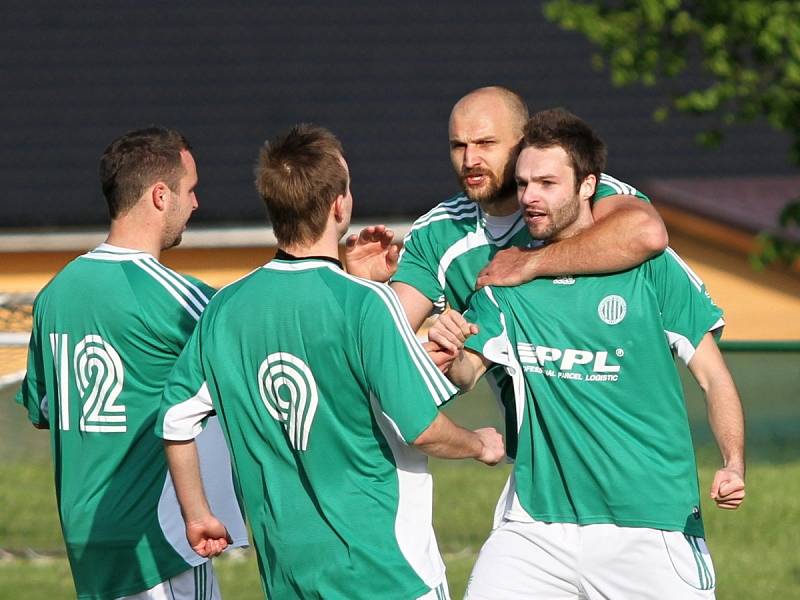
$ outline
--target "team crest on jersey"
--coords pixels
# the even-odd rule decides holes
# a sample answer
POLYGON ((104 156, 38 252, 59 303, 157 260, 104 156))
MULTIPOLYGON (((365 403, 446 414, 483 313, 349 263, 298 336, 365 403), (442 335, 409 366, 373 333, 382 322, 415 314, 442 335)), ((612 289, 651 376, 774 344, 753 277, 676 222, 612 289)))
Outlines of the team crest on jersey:
POLYGON ((609 295, 602 299, 598 306, 598 315, 603 322, 609 325, 614 325, 619 323, 625 318, 627 310, 627 305, 625 299, 618 295, 609 295))
POLYGON ((574 285, 576 280, 570 276, 566 275, 553 279, 553 284, 558 285, 574 285))

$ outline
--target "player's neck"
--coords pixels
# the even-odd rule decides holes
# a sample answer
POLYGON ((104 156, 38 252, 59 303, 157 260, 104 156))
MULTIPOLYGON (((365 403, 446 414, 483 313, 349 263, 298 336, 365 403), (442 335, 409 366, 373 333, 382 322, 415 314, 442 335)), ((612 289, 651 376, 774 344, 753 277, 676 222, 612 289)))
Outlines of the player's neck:
POLYGON ((303 244, 283 245, 279 246, 283 251, 295 257, 301 258, 304 257, 319 257, 323 256, 338 260, 339 258, 339 239, 334 232, 326 231, 320 239, 315 242, 307 244, 303 244))
POLYGON ((119 221, 112 221, 108 236, 105 241, 108 244, 123 248, 145 252, 150 254, 159 260, 161 251, 161 240, 160 235, 154 236, 148 228, 133 227, 130 223, 119 221))
POLYGON ((516 194, 498 199, 490 203, 488 202, 484 202, 480 204, 481 208, 487 215, 501 217, 508 216, 515 213, 519 210, 519 205, 516 194))

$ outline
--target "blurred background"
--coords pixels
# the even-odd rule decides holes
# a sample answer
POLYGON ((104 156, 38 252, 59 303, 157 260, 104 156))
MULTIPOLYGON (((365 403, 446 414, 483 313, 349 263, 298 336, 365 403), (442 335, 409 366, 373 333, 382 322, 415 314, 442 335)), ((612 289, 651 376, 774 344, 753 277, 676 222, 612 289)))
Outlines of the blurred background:
MULTIPOLYGON (((800 590, 800 560, 794 546, 781 546, 800 520, 800 489, 787 493, 784 485, 800 486, 800 279, 797 258, 798 137, 800 102, 800 2, 745 1, 483 2, 228 1, 158 2, 5 0, 0 10, 0 312, 0 446, 7 460, 0 468, 0 598, 73 597, 54 506, 46 434, 34 432, 11 399, 22 373, 32 297, 65 263, 101 241, 108 218, 96 171, 104 147, 121 132, 155 123, 181 130, 192 142, 200 176, 199 203, 182 246, 163 255, 164 263, 221 286, 269 259, 275 242, 252 184, 252 167, 262 141, 301 121, 327 126, 343 141, 353 180, 355 231, 364 223, 390 223, 400 238, 415 218, 459 190, 448 157, 447 121, 453 102, 477 86, 504 85, 522 94, 533 110, 562 105, 588 121, 609 144, 609 173, 649 194, 668 226, 671 244, 703 279, 728 320, 723 348, 741 387, 750 424, 751 495, 740 513, 720 516, 708 509, 710 546, 718 563, 719 598, 754 598, 800 590)), ((489 526, 489 513, 506 471, 437 464, 437 521, 456 599, 489 526), (476 498, 463 498, 464 489, 475 489, 476 498)), ((252 554, 224 563, 230 598, 260 597, 252 554)), ((691 392, 689 399, 705 487, 717 461, 698 394, 691 392)), ((499 420, 483 388, 452 407, 458 419, 479 425, 499 420)))

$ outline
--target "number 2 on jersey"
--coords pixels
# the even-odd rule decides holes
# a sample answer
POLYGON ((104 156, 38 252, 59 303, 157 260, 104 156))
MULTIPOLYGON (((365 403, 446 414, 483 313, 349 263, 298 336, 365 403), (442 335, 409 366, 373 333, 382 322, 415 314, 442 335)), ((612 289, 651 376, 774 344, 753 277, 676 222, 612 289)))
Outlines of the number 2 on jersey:
POLYGON ((106 341, 98 335, 88 334, 75 346, 71 362, 69 356, 69 341, 68 334, 51 333, 50 339, 56 372, 59 394, 59 427, 63 430, 70 430, 69 398, 71 366, 80 399, 83 401, 79 425, 80 430, 88 432, 127 432, 125 407, 116 403, 124 385, 124 368, 118 352, 106 341))

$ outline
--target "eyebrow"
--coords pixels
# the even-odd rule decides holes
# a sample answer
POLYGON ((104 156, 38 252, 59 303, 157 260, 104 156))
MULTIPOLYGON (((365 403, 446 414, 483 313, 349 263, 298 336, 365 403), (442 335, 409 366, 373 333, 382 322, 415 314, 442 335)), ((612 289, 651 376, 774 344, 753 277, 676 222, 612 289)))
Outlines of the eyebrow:
MULTIPOLYGON (((497 141, 497 136, 483 136, 485 137, 478 138, 471 140, 470 139, 471 143, 479 143, 484 142, 497 141)), ((469 143, 461 138, 450 138, 450 144, 464 144, 469 143)))
POLYGON ((547 179, 559 179, 558 175, 552 174, 542 174, 544 175, 539 175, 528 178, 514 177, 519 182, 537 181, 541 181, 547 179))

